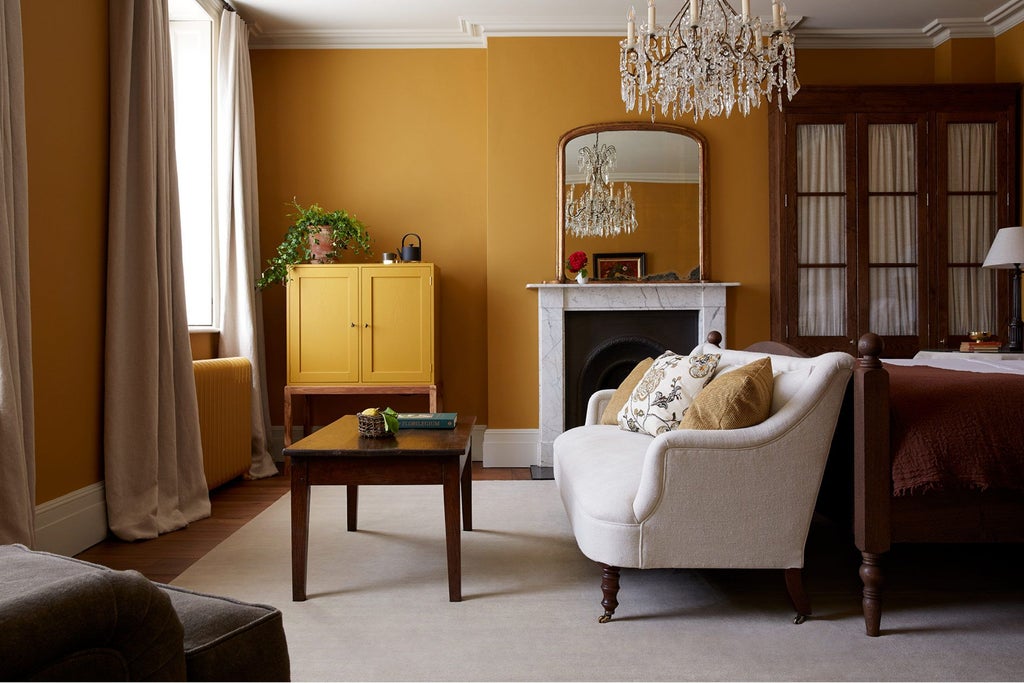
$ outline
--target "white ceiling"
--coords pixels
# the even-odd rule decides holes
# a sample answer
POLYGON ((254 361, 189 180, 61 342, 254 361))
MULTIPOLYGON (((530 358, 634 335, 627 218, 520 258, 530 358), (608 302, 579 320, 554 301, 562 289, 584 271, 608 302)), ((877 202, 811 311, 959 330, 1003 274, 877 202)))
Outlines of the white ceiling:
MULTIPOLYGON (((484 47, 489 36, 624 35, 626 14, 631 4, 643 11, 645 0, 227 0, 253 28, 252 48, 345 48, 484 47)), ((1024 0, 785 0, 790 18, 799 22, 795 30, 799 47, 933 47, 952 37, 994 37, 1024 20, 1024 0)), ((683 4, 683 0, 662 0, 657 3, 659 22, 667 21, 683 4)), ((751 0, 751 11, 764 17, 771 17, 771 0, 751 0)))

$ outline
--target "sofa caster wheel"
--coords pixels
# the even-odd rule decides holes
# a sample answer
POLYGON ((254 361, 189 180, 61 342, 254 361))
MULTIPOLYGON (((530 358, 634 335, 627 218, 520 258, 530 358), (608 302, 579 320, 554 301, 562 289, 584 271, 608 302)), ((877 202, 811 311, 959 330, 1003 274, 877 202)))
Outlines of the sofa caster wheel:
POLYGON ((612 620, 612 615, 609 613, 605 613, 599 617, 599 623, 606 623, 612 620))
POLYGON ((807 615, 802 614, 798 614, 793 618, 793 623, 798 625, 803 623, 807 620, 807 615))

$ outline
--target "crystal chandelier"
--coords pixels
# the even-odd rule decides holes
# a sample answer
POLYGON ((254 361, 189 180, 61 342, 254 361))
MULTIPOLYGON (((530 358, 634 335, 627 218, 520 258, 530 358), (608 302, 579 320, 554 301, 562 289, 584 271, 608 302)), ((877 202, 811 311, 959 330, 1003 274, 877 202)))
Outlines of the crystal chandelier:
POLYGON ((693 112, 696 121, 707 116, 729 116, 735 106, 746 116, 752 107, 760 107, 761 99, 776 100, 781 109, 784 91, 790 100, 800 87, 795 71, 794 40, 789 30, 784 6, 777 0, 772 0, 773 21, 770 33, 765 37, 760 17, 750 16, 749 0, 742 0, 742 12, 739 16, 725 0, 689 0, 667 26, 657 26, 654 0, 648 0, 648 20, 637 27, 634 8, 629 10, 626 39, 620 43, 621 94, 627 110, 650 111, 653 121, 656 107, 665 115, 673 116, 693 112))
POLYGON ((574 198, 575 185, 570 185, 568 197, 565 203, 565 231, 579 237, 594 236, 604 237, 634 232, 637 226, 634 201, 631 196, 631 189, 628 183, 622 182, 618 190, 610 180, 610 172, 614 169, 617 155, 614 145, 600 144, 596 134, 593 148, 582 146, 578 156, 578 170, 586 176, 587 188, 579 198, 574 198))

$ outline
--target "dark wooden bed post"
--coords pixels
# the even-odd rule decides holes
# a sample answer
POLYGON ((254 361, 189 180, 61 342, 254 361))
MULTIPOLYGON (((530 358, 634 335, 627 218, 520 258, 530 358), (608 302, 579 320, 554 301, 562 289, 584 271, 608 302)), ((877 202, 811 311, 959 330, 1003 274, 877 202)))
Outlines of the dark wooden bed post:
POLYGON ((878 636, 880 631, 883 572, 881 565, 882 555, 891 548, 890 517, 891 463, 889 432, 890 423, 889 400, 889 377, 880 360, 883 349, 882 339, 877 334, 869 333, 861 337, 858 345, 859 359, 854 370, 854 525, 855 542, 862 555, 862 563, 859 572, 864 587, 862 601, 867 636, 878 636))

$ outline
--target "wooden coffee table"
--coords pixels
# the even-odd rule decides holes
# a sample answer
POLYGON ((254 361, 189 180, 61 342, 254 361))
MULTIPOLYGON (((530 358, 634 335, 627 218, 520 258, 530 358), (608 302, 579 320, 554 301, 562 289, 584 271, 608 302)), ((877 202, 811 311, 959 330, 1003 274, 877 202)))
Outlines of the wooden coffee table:
POLYGON ((455 429, 401 429, 395 437, 369 438, 359 436, 357 416, 347 415, 283 449, 284 455, 290 458, 293 601, 305 601, 306 595, 310 485, 347 485, 347 530, 357 530, 358 485, 375 485, 442 484, 450 601, 461 601, 461 542, 459 525, 460 499, 464 530, 472 531, 471 462, 471 433, 476 417, 459 415, 455 429))

